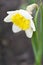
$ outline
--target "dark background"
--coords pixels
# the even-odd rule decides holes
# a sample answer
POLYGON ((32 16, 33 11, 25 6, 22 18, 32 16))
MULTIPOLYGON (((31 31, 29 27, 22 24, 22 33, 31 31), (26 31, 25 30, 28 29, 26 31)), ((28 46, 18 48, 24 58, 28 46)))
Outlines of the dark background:
MULTIPOLYGON (((23 0, 0 0, 0 65, 30 65, 34 63, 35 59, 34 60, 34 55, 31 42, 31 39, 28 39, 26 36, 24 31, 22 31, 18 33, 16 33, 16 34, 12 32, 12 23, 5 23, 3 20, 6 15, 7 17, 7 12, 6 14, 7 11, 16 10, 20 8, 23 8, 22 4, 23 5, 27 6, 26 5, 28 4, 28 0, 27 1, 23 0)), ((30 2, 29 1, 29 3, 30 3, 30 2)))

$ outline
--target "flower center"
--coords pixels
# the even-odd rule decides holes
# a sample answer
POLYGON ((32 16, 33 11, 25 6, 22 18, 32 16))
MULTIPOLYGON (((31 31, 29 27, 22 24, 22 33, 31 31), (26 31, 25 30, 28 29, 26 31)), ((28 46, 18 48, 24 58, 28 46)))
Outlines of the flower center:
POLYGON ((12 23, 16 25, 23 30, 26 30, 30 28, 30 20, 25 18, 25 17, 18 13, 16 14, 11 16, 11 21, 14 22, 12 23))

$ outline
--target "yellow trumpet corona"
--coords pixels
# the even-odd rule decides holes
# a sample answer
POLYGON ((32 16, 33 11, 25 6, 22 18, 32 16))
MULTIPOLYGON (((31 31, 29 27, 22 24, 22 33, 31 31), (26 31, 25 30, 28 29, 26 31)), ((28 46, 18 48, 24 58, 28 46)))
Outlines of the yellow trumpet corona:
POLYGON ((26 30, 30 28, 30 20, 25 18, 25 17, 18 13, 14 15, 12 15, 11 19, 12 23, 17 25, 17 26, 23 30, 26 30))

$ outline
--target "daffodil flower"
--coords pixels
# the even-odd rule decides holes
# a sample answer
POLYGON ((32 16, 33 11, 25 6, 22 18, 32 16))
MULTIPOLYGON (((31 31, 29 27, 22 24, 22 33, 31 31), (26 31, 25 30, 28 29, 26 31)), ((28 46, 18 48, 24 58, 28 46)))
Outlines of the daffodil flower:
POLYGON ((28 6, 26 10, 22 10, 21 8, 20 10, 16 10, 16 11, 9 11, 7 12, 8 16, 4 18, 4 20, 5 22, 12 22, 14 24, 12 25, 12 30, 14 33, 20 32, 22 30, 25 31, 26 35, 28 38, 31 38, 33 34, 33 31, 36 31, 36 29, 35 29, 35 25, 34 25, 33 19, 32 19, 33 17, 32 17, 30 12, 32 12, 33 9, 35 8, 33 6, 36 6, 36 4, 35 5, 34 4, 32 6, 28 6), (30 8, 30 11, 29 8, 30 8), (32 7, 33 7, 33 8, 32 7), (32 8, 32 9, 31 9, 32 8))

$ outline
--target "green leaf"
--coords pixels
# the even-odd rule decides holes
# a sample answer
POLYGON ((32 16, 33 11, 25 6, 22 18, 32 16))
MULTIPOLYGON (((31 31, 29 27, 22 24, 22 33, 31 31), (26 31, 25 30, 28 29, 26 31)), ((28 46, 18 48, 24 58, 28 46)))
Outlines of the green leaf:
POLYGON ((39 52, 42 54, 43 42, 43 6, 41 2, 40 9, 40 32, 39 30, 40 37, 40 41, 39 52))
POLYGON ((37 25, 38 19, 39 7, 35 15, 34 21, 36 29, 36 32, 33 33, 32 42, 33 49, 35 56, 35 58, 38 50, 38 42, 39 44, 38 38, 38 34, 37 27, 38 23, 37 25))
POLYGON ((40 38, 42 44, 43 42, 43 5, 41 3, 40 10, 40 38))
POLYGON ((35 16, 34 21, 36 28, 36 32, 34 32, 32 39, 32 44, 35 56, 35 59, 36 63, 41 63, 42 58, 42 54, 43 42, 43 7, 42 2, 41 4, 37 11, 35 16), (40 17, 38 20, 38 11, 40 15, 40 17), (38 23, 39 20, 41 21, 39 23, 41 24, 39 24, 38 23), (39 26, 38 28, 38 24, 39 25, 39 26))
MULTIPOLYGON (((35 58, 37 62, 40 62, 41 63, 42 58, 42 54, 43 42, 43 5, 41 3, 39 11, 40 11, 39 15, 40 13, 40 19, 39 17, 40 21, 40 26, 39 24, 40 28, 37 29, 40 29, 39 31, 37 30, 36 34, 36 38, 38 33, 39 33, 39 35, 37 39, 40 39, 38 41, 39 45, 38 43, 38 49, 36 53, 36 58, 35 58)), ((37 22, 37 13, 36 15, 36 18, 35 18, 37 22)), ((38 26, 36 22, 35 26, 36 24, 36 30, 37 28, 37 26, 38 26)))

